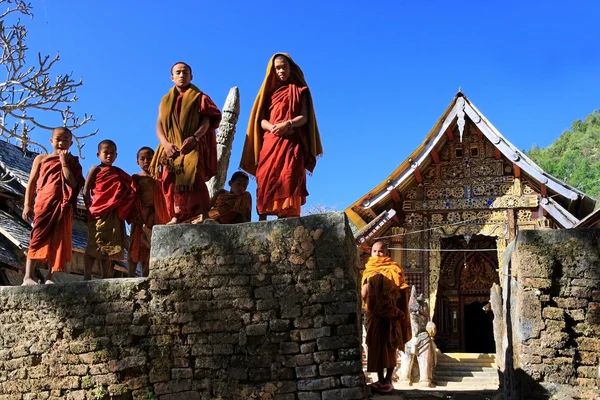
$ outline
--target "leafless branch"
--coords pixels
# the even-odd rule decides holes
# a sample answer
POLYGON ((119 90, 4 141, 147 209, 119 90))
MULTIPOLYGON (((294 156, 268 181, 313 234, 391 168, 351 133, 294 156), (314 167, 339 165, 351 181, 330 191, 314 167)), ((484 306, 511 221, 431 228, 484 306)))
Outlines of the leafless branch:
POLYGON ((23 148, 35 145, 47 153, 47 148, 31 137, 34 130, 50 131, 57 126, 66 126, 73 132, 78 154, 81 158, 86 139, 96 134, 98 130, 87 133, 79 133, 76 131, 94 121, 92 114, 85 114, 80 119, 72 109, 72 103, 77 102, 76 90, 84 84, 81 79, 77 81, 73 79, 72 73, 55 75, 55 79, 51 79, 51 71, 60 58, 58 54, 52 58, 38 52, 35 67, 26 63, 26 56, 29 50, 25 42, 27 30, 18 17, 23 16, 33 17, 31 4, 18 0, 0 0, 0 6, 7 6, 6 10, 0 13, 0 64, 6 73, 4 82, 0 82, 0 137, 7 139, 15 139, 22 143, 23 148))

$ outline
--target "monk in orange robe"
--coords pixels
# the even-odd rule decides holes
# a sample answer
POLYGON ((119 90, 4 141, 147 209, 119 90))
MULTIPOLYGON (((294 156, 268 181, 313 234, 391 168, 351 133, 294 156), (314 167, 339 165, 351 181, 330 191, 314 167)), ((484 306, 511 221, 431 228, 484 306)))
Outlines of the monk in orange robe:
POLYGON ((125 221, 129 218, 135 199, 132 177, 113 164, 117 156, 117 146, 112 140, 104 140, 99 143, 97 155, 101 163, 90 168, 84 187, 84 200, 88 210, 88 240, 84 260, 84 280, 90 280, 94 261, 100 261, 102 278, 112 277, 111 260, 123 260, 126 243, 125 221))
POLYGON ((397 362, 397 349, 403 350, 406 342, 411 339, 410 316, 408 308, 409 293, 403 270, 397 263, 387 256, 388 250, 383 242, 376 242, 372 247, 371 255, 362 276, 362 288, 361 292, 363 303, 366 307, 367 320, 366 325, 366 343, 368 347, 367 362, 367 372, 377 372, 379 381, 371 385, 375 390, 382 393, 388 393, 393 390, 392 381, 392 375, 397 362))
POLYGON ((250 222, 251 218, 251 211, 252 199, 250 193, 246 190, 249 182, 249 178, 247 174, 241 171, 237 171, 232 176, 229 182, 230 187, 230 191, 222 190, 218 191, 211 202, 213 206, 209 212, 209 217, 221 224, 233 224, 237 223, 250 222))
POLYGON ((150 166, 150 173, 160 181, 159 188, 162 193, 157 199, 157 223, 167 223, 171 224, 188 221, 201 222, 206 218, 210 207, 210 196, 205 182, 217 173, 216 130, 221 120, 221 113, 211 99, 199 89, 191 83, 193 70, 186 63, 178 62, 171 69, 171 79, 175 85, 161 100, 156 127, 157 136, 160 142, 150 166))
POLYGON ((134 191, 136 196, 136 200, 131 215, 130 245, 128 253, 128 274, 131 278, 136 276, 136 267, 139 262, 142 266, 142 276, 148 276, 149 268, 151 230, 154 224, 155 215, 154 200, 156 186, 156 182, 149 172, 149 166, 154 154, 154 150, 148 147, 142 147, 137 153, 137 165, 143 170, 139 173, 132 175, 134 191))
POLYGON ((266 219, 266 215, 275 215, 280 218, 300 216, 301 208, 309 194, 306 187, 306 171, 312 172, 316 164, 316 160, 323 152, 311 95, 301 70, 288 54, 276 53, 269 62, 266 77, 255 101, 251 114, 240 166, 244 170, 257 178, 257 209, 260 221, 266 219))
POLYGON ((23 219, 27 221, 33 217, 33 223, 27 257, 26 268, 23 285, 33 285, 37 284, 35 277, 35 261, 41 262, 47 265, 49 272, 46 278, 46 283, 53 283, 53 272, 64 271, 66 264, 72 259, 72 221, 73 209, 77 204, 77 196, 84 183, 81 166, 77 157, 70 154, 69 149, 72 144, 72 134, 69 129, 62 127, 53 129, 50 141, 54 153, 47 155, 38 155, 34 160, 26 189, 23 214, 23 219))

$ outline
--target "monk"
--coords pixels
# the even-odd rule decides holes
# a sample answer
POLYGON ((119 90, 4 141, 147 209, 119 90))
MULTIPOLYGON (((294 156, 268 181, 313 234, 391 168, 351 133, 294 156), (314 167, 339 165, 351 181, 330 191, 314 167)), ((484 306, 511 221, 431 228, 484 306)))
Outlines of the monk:
POLYGON ((33 224, 27 256, 26 268, 23 285, 36 285, 35 272, 35 262, 45 263, 49 271, 45 283, 49 284, 54 283, 53 273, 63 271, 72 257, 72 220, 73 210, 77 204, 77 197, 84 183, 81 166, 78 157, 71 155, 68 150, 72 144, 72 133, 68 128, 60 127, 53 130, 50 140, 53 150, 52 154, 46 155, 40 154, 34 159, 30 176, 26 189, 24 202, 23 219, 27 221, 33 218, 33 224))
POLYGON ((123 260, 126 243, 125 221, 129 216, 135 200, 132 177, 113 164, 117 157, 117 145, 111 140, 104 140, 99 143, 97 156, 101 164, 90 167, 84 187, 84 201, 88 209, 88 241, 84 258, 84 280, 90 280, 94 261, 99 260, 102 278, 112 278, 111 260, 123 260))
POLYGON ((216 193, 211 202, 212 209, 209 212, 209 218, 210 218, 221 224, 233 224, 237 223, 250 222, 251 218, 251 211, 252 199, 250 193, 246 191, 249 181, 249 176, 245 173, 241 171, 237 171, 232 176, 229 182, 230 190, 222 189, 216 193))
POLYGON ((192 84, 192 68, 184 62, 176 62, 171 69, 171 79, 175 85, 161 100, 156 126, 157 136, 160 142, 150 166, 150 172, 159 182, 159 188, 162 193, 158 200, 157 208, 166 212, 157 212, 158 222, 171 224, 190 221, 201 223, 207 216, 210 206, 210 196, 205 182, 215 175, 217 171, 216 130, 221 120, 221 113, 209 96, 192 84))
POLYGON ((297 64, 286 53, 276 53, 269 62, 266 75, 251 112, 240 167, 257 179, 257 198, 256 203, 259 220, 265 220, 268 215, 275 215, 279 218, 300 216, 301 208, 309 194, 306 187, 306 171, 313 172, 316 165, 316 160, 323 152, 311 95, 301 70, 297 64))
POLYGON ((362 285, 361 296, 366 309, 367 320, 366 325, 366 343, 368 347, 367 360, 367 372, 378 372, 378 382, 371 384, 375 390, 382 393, 388 393, 393 390, 392 381, 392 375, 397 363, 397 349, 404 350, 404 344, 411 338, 410 321, 410 316, 408 308, 409 293, 403 270, 396 262, 389 258, 387 246, 382 242, 376 242, 372 247, 371 255, 362 276, 362 285))
POLYGON ((149 147, 143 147, 138 150, 136 158, 137 164, 141 169, 139 173, 132 175, 134 189, 136 198, 133 209, 131 214, 130 245, 128 253, 128 273, 129 277, 135 277, 138 262, 142 265, 142 274, 144 277, 148 276, 149 270, 150 246, 151 230, 154 224, 155 211, 154 204, 154 198, 156 187, 156 182, 149 172, 150 163, 154 155, 154 150, 149 147))

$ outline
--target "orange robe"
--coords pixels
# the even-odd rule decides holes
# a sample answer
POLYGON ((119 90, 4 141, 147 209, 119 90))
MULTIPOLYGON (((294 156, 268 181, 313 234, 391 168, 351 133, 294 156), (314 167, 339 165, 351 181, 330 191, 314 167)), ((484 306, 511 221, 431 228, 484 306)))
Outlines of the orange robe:
POLYGON ((210 210, 209 215, 210 218, 215 220, 221 224, 233 224, 237 223, 250 222, 251 218, 251 211, 252 199, 249 192, 245 192, 240 195, 237 195, 231 192, 224 192, 219 194, 212 209, 210 210))
POLYGON ((34 217, 27 257, 32 260, 39 260, 46 264, 52 272, 64 271, 66 264, 72 257, 72 221, 73 209, 77 204, 77 197, 84 183, 81 166, 77 157, 73 156, 69 157, 67 163, 77 182, 77 187, 70 187, 66 182, 62 170, 62 165, 58 156, 47 156, 41 161, 35 196, 34 217))
POLYGON ((383 369, 395 367, 397 363, 397 349, 404 350, 404 344, 411 338, 410 323, 410 316, 408 308, 409 294, 403 271, 401 267, 389 257, 372 257, 368 260, 362 279, 362 284, 368 284, 367 313, 366 328, 367 332, 366 341, 368 347, 367 362, 367 372, 376 372, 383 369))
POLYGON ((150 250, 142 240, 143 232, 142 226, 145 225, 150 229, 154 224, 154 218, 155 214, 154 203, 154 198, 156 187, 156 182, 151 176, 137 175, 132 175, 136 197, 131 218, 130 246, 128 254, 131 261, 136 262, 146 262, 149 260, 150 250))
POLYGON ((161 144, 158 147, 151 165, 152 174, 160 180, 158 196, 156 197, 157 223, 165 223, 175 217, 181 222, 189 221, 210 208, 210 196, 205 182, 217 174, 216 130, 221 120, 221 113, 210 97, 203 93, 192 84, 186 91, 179 93, 175 87, 161 100, 162 126, 166 137, 169 142, 180 148, 183 141, 194 134, 200 126, 203 117, 208 117, 210 122, 207 132, 201 137, 196 148, 186 155, 179 155, 175 160, 167 159, 161 144), (193 182, 182 183, 181 176, 189 173, 195 168, 193 182), (195 160, 191 166, 189 160, 195 160))
MULTIPOLYGON (((277 215, 281 217, 300 216, 301 205, 305 204, 308 193, 306 186, 306 166, 309 162, 310 153, 306 139, 306 127, 297 127, 290 136, 277 136, 268 131, 264 132, 263 141, 256 172, 257 190, 257 210, 259 214, 277 215)), ((265 117, 272 125, 290 120, 301 114, 303 97, 308 88, 289 83, 276 89, 272 94, 265 117)))
POLYGON ((129 219, 131 211, 135 201, 135 193, 133 189, 133 181, 130 175, 119 168, 114 166, 106 166, 100 168, 95 177, 95 183, 92 189, 92 201, 88 209, 88 242, 85 253, 96 258, 108 256, 112 259, 123 259, 125 244, 125 232, 124 221, 129 219))

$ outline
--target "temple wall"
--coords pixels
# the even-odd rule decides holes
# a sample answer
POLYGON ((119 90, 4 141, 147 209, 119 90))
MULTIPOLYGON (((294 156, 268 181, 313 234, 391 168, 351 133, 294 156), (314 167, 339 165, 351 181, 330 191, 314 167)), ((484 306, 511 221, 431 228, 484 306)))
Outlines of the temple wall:
POLYGON ((514 245, 514 251, 508 255, 504 268, 505 282, 503 286, 504 312, 504 341, 502 349, 506 364, 500 366, 504 373, 504 391, 506 399, 580 398, 597 399, 600 383, 600 230, 579 229, 577 230, 535 231, 520 232, 514 245))
POLYGON ((84 399, 88 398, 141 399, 244 399, 303 400, 362 399, 366 397, 361 358, 360 304, 357 291, 358 259, 347 222, 342 212, 299 218, 232 226, 204 225, 160 226, 154 230, 150 278, 120 279, 29 287, 0 287, 0 399, 84 399))

